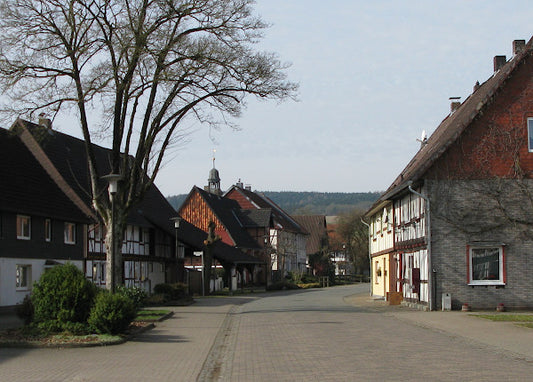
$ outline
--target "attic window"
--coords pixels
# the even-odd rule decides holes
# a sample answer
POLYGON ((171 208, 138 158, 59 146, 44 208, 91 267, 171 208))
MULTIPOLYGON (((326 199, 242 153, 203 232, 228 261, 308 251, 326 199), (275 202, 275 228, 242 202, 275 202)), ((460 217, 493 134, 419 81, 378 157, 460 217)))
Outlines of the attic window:
POLYGON ((529 152, 533 152, 533 118, 529 118, 527 119, 528 127, 528 148, 529 152))

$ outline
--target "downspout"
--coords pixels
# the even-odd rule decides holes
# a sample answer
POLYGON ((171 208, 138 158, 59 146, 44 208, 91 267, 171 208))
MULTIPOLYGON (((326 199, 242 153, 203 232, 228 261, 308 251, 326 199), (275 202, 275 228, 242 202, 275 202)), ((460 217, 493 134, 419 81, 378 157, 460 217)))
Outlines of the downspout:
POLYGON ((373 275, 372 268, 372 263, 371 250, 370 231, 370 225, 364 221, 362 217, 360 218, 361 222, 366 226, 367 226, 369 232, 367 236, 368 238, 368 247, 369 267, 369 295, 372 296, 372 273, 373 275))
POLYGON ((435 272, 432 268, 432 262, 431 239, 431 230, 430 207, 430 202, 429 198, 414 190, 412 187, 413 182, 410 180, 407 184, 410 192, 420 197, 426 201, 426 238, 427 242, 428 262, 428 300, 429 310, 434 311, 433 280, 433 273, 435 272))

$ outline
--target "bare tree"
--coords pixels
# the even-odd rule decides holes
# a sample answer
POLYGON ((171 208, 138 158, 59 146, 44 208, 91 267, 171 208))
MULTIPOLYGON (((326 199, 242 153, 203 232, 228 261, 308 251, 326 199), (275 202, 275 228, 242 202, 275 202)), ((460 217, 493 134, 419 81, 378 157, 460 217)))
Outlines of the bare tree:
POLYGON ((114 277, 119 281, 122 275, 120 249, 110 243, 120 242, 128 213, 153 183, 160 169, 166 152, 183 131, 183 122, 189 118, 213 125, 229 124, 225 116, 240 116, 246 95, 278 100, 294 97, 298 86, 286 79, 285 70, 288 66, 280 62, 275 54, 254 51, 253 44, 259 41, 267 25, 252 13, 252 0, 1 0, 0 83, 10 102, 4 109, 22 116, 44 112, 55 117, 58 113, 75 109, 86 145, 93 206, 105 224, 109 274, 111 252, 118 250, 114 277), (96 133, 102 131, 112 139, 111 171, 124 175, 115 196, 115 225, 111 224, 111 202, 96 164, 92 143, 96 133))

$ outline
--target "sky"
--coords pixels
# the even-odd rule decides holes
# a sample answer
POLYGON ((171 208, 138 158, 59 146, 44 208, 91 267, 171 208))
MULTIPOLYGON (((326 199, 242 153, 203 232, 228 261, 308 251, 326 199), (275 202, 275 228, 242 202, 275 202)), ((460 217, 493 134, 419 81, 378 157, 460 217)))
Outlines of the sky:
POLYGON ((450 111, 450 97, 468 98, 476 81, 482 83, 493 74, 493 56, 500 55, 512 56, 512 41, 518 39, 530 40, 532 34, 533 1, 445 0, 366 1, 352 0, 256 0, 255 12, 271 25, 256 49, 278 53, 280 61, 292 63, 287 72, 290 80, 299 83, 298 101, 266 102, 249 98, 241 118, 235 120, 240 130, 229 129, 211 130, 206 126, 196 125, 186 144, 172 154, 155 182, 165 196, 188 193, 193 185, 206 186, 214 149, 223 191, 239 180, 259 191, 363 192, 386 190, 420 147, 417 141, 424 129, 430 135, 450 111))

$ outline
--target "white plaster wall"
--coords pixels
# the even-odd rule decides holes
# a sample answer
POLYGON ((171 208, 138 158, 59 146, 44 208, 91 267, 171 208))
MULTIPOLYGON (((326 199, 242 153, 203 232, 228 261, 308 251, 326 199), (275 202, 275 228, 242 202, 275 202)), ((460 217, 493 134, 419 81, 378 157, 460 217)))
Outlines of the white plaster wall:
MULTIPOLYGON (((22 302, 25 296, 31 292, 31 287, 24 290, 17 290, 16 285, 16 269, 17 265, 31 265, 31 276, 30 285, 37 281, 38 281, 45 269, 45 259, 0 258, 0 306, 10 306, 18 304, 22 302)), ((69 261, 81 270, 83 270, 83 261, 69 261)), ((65 263, 67 261, 61 260, 54 260, 61 263, 65 263)))

